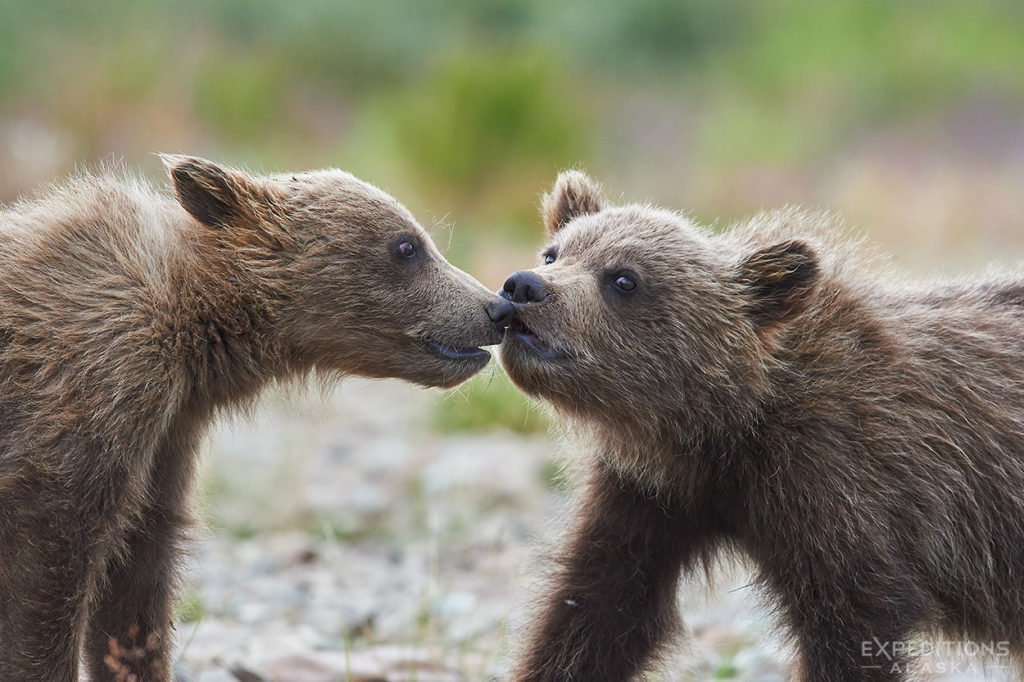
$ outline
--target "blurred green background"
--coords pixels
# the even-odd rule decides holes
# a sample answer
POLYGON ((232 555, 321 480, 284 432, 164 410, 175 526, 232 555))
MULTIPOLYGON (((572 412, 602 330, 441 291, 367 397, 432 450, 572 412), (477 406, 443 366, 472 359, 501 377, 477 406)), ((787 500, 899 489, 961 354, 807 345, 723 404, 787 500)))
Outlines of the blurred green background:
MULTIPOLYGON (((649 0, 543 2, 539 0, 342 0, 150 3, 0 0, 0 201, 6 201, 79 165, 115 155, 157 179, 163 173, 152 152, 190 152, 264 171, 338 165, 392 191, 431 229, 451 260, 496 289, 510 271, 531 263, 542 238, 536 213, 539 195, 566 166, 581 166, 603 181, 612 197, 652 201, 686 210, 700 220, 725 222, 766 207, 796 203, 832 208, 915 272, 966 271, 992 258, 1013 259, 1024 252, 1024 4, 1010 0, 965 2, 860 0, 848 2, 649 0)), ((481 416, 452 414, 452 424, 475 425, 481 416)))

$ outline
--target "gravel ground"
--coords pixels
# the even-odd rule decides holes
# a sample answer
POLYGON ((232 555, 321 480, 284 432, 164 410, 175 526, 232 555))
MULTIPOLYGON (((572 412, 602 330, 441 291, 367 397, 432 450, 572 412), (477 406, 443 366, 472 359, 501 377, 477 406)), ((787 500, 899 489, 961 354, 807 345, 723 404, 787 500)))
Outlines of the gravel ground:
MULTIPOLYGON (((430 412, 439 400, 465 400, 461 394, 422 390, 392 381, 349 380, 333 391, 275 391, 248 416, 219 426, 208 441, 201 495, 208 527, 195 540, 178 630, 180 679, 195 682, 475 682, 499 677, 540 573, 542 550, 558 528, 568 495, 551 484, 551 461, 559 452, 557 438, 497 431, 484 434, 436 434, 431 428, 430 412)), ((679 597, 690 635, 666 674, 650 676, 650 681, 724 679, 764 682, 790 679, 787 658, 744 568, 733 566, 722 568, 710 589, 699 579, 684 585, 679 597)), ((922 678, 954 682, 1011 680, 993 667, 972 659, 925 660, 922 678)))

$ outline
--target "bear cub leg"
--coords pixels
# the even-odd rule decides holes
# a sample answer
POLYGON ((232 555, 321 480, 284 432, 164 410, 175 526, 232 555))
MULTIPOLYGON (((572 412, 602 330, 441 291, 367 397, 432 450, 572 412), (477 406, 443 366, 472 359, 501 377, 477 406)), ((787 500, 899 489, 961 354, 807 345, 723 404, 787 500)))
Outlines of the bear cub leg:
POLYGON ((550 682, 576 680, 628 680, 634 676, 665 641, 678 624, 674 595, 682 568, 696 560, 703 534, 699 524, 680 512, 671 511, 605 467, 598 467, 584 492, 569 545, 564 549, 561 567, 535 627, 523 659, 513 675, 518 682, 550 682))
POLYGON ((120 680, 133 673, 137 682, 165 682, 173 678, 171 657, 174 596, 178 581, 179 559, 186 529, 191 525, 188 503, 193 464, 189 456, 178 452, 166 450, 158 454, 147 503, 138 522, 126 537, 126 551, 120 559, 109 563, 105 588, 90 614, 85 645, 87 667, 94 682, 120 680))
POLYGON ((0 512, 0 539, 4 546, 22 548, 19 552, 0 557, 0 576, 4 587, 0 601, 0 679, 4 682, 73 682, 78 679, 79 646, 90 603, 96 593, 113 546, 110 534, 104 531, 119 525, 101 505, 91 504, 88 497, 71 492, 66 499, 57 500, 47 496, 48 490, 60 489, 60 483, 28 486, 6 498, 0 512), (73 498, 78 506, 68 504, 73 498))

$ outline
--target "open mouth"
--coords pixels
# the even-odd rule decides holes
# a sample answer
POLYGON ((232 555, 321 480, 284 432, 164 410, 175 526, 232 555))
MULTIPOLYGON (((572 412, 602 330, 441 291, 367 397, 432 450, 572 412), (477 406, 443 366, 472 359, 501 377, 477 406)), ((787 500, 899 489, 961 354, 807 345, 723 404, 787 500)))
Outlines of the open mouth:
POLYGON ((518 318, 513 318, 508 325, 506 333, 510 333, 520 340, 528 347, 544 357, 550 358, 556 355, 555 350, 547 343, 542 340, 528 327, 518 318))
POLYGON ((460 360, 475 360, 489 358, 490 354, 488 351, 478 347, 459 348, 431 341, 427 341, 426 345, 438 354, 449 359, 460 360))

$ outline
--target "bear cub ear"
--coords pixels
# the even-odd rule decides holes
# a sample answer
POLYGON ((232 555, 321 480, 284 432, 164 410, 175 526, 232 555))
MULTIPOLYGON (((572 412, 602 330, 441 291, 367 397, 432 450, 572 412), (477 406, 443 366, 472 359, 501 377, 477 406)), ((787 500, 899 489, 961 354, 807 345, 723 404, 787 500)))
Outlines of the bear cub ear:
POLYGON ((552 190, 543 196, 542 209, 545 226, 549 233, 553 234, 573 219, 581 215, 597 213, 604 207, 605 201, 602 195, 600 185, 584 173, 577 170, 568 170, 560 173, 552 190))
POLYGON ((251 178, 246 174, 222 167, 210 161, 197 157, 164 154, 159 156, 168 169, 178 201, 195 219, 210 227, 224 227, 236 225, 252 225, 259 221, 260 210, 257 204, 262 193, 251 178))
POLYGON ((809 303, 820 273, 818 258, 811 246, 801 240, 789 240, 760 249, 742 262, 739 269, 738 281, 747 287, 751 297, 749 314, 758 327, 764 329, 789 321, 803 312, 809 303))

